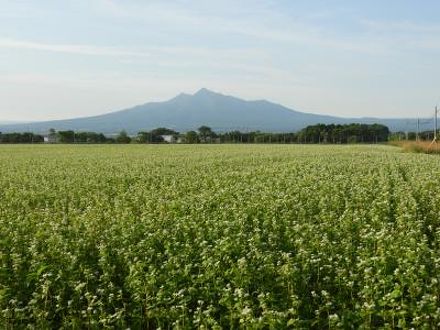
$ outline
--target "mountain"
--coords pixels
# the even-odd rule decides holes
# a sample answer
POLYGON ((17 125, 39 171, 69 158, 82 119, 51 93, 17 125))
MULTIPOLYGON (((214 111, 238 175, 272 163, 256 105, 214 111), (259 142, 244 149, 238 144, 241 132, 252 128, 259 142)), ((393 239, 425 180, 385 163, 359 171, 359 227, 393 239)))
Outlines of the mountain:
POLYGON ((325 124, 338 123, 381 123, 388 126, 392 130, 415 130, 414 120, 402 119, 352 118, 344 118, 299 112, 265 100, 247 101, 238 98, 217 93, 203 88, 193 95, 181 94, 166 102, 152 102, 119 111, 97 116, 72 119, 9 125, 0 125, 0 132, 15 132, 32 131, 36 133, 45 133, 51 128, 58 130, 93 131, 111 134, 124 130, 131 134, 160 127, 166 127, 182 132, 190 130, 194 130, 203 125, 209 126, 215 131, 241 130, 246 131, 252 130, 284 132, 298 131, 306 126, 321 123, 325 124), (412 127, 408 128, 410 122, 412 127))

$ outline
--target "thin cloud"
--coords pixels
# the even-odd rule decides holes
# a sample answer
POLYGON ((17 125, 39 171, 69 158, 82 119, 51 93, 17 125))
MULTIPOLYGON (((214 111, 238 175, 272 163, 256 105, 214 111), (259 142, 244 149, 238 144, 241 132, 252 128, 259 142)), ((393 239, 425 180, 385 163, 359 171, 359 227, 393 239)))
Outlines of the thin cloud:
POLYGON ((440 24, 431 24, 409 21, 390 21, 368 20, 361 20, 360 23, 363 26, 374 36, 388 42, 395 49, 408 49, 412 50, 416 49, 427 50, 440 50, 440 24))
POLYGON ((389 32, 412 33, 433 33, 437 34, 440 33, 440 24, 432 24, 418 23, 406 20, 404 21, 387 21, 371 20, 365 19, 360 22, 365 26, 373 30, 380 32, 389 32))
POLYGON ((0 48, 5 48, 22 49, 44 51, 60 53, 64 53, 81 55, 102 56, 124 56, 147 57, 151 54, 146 53, 120 49, 111 47, 104 47, 76 44, 54 44, 12 39, 0 39, 0 48))
MULTIPOLYGON (((176 31, 185 31, 191 34, 206 35, 212 36, 229 34, 285 45, 297 44, 302 45, 310 45, 326 49, 332 49, 369 54, 387 53, 388 49, 379 45, 378 40, 363 39, 359 40, 337 37, 308 21, 312 18, 319 18, 318 13, 315 13, 316 17, 310 15, 294 21, 287 15, 270 6, 270 1, 251 1, 244 12, 242 3, 237 6, 234 2, 228 1, 226 7, 223 1, 221 5, 201 2, 195 7, 188 6, 186 2, 168 2, 154 1, 140 4, 124 3, 112 0, 95 0, 96 7, 105 14, 122 19, 137 20, 143 24, 160 24, 177 27, 176 31), (219 14, 225 7, 229 8, 228 12, 230 16, 219 14), (237 15, 235 11, 240 11, 242 15, 237 15)), ((335 9, 331 11, 321 11, 320 15, 331 17, 344 12, 340 9, 335 9)))

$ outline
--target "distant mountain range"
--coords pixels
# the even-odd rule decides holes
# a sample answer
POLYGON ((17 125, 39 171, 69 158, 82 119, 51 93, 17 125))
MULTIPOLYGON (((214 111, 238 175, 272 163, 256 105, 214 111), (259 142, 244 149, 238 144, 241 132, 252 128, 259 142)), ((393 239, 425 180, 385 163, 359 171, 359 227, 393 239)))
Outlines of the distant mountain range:
MULTIPOLYGON (((196 129, 204 124, 219 132, 235 130, 247 131, 256 130, 271 132, 293 132, 314 124, 378 123, 386 125, 393 131, 416 131, 416 119, 345 118, 300 112, 265 100, 247 101, 234 97, 228 96, 205 89, 201 89, 193 95, 181 94, 166 102, 151 102, 128 109, 97 116, 72 119, 18 124, 0 125, 0 132, 18 132, 31 131, 37 133, 46 133, 51 128, 59 130, 92 131, 113 134, 125 129, 130 134, 134 134, 140 131, 145 131, 160 127, 164 127, 183 132, 196 129)), ((420 130, 427 130, 432 128, 424 123, 420 130)))

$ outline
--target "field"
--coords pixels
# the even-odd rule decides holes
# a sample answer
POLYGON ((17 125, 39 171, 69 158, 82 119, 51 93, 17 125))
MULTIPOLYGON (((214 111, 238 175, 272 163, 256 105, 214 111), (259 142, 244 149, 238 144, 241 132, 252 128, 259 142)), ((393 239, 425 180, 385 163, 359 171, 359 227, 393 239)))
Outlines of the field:
POLYGON ((402 153, 399 148, 383 146, 208 145, 46 146, 0 146, 0 325, 1 329, 42 328, 88 329, 107 328, 153 329, 224 328, 276 329, 291 328, 440 328, 440 158, 431 155, 402 153))
POLYGON ((440 146, 439 142, 423 141, 396 141, 391 143, 394 145, 400 147, 405 151, 408 152, 419 153, 436 154, 440 154, 440 146))

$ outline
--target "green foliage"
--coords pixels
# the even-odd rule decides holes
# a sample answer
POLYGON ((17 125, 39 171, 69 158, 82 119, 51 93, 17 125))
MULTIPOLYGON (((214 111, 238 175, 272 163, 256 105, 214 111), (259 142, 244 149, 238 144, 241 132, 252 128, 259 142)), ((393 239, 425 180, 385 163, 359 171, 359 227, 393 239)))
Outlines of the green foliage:
POLYGON ((93 329, 109 328, 154 329, 232 328, 267 329, 308 328, 399 328, 432 329, 440 327, 440 219, 440 185, 440 165, 436 158, 425 155, 401 153, 397 148, 382 146, 316 146, 266 145, 242 146, 166 145, 93 146, 87 145, 63 146, 43 145, 39 146, 0 146, 0 329, 38 328, 93 329))
POLYGON ((358 124, 355 123, 351 124, 341 125, 329 124, 331 125, 320 124, 306 127, 297 134, 297 141, 305 143, 334 143, 343 144, 347 143, 351 144, 356 143, 375 143, 388 141, 390 133, 388 127, 378 124, 366 125, 368 124, 358 124))
POLYGON ((74 143, 75 141, 75 133, 73 130, 70 130, 66 131, 61 131, 57 132, 58 140, 58 142, 63 143, 74 143))
POLYGON ((157 136, 162 135, 178 135, 179 133, 171 129, 160 127, 161 128, 157 128, 151 131, 152 134, 157 136))
POLYGON ((44 142, 44 138, 43 136, 28 132, 22 133, 3 133, 3 135, 0 131, 0 143, 9 144, 19 144, 40 143, 44 142))
POLYGON ((100 133, 90 132, 77 132, 79 133, 75 133, 75 142, 78 143, 88 143, 97 144, 106 143, 108 142, 108 138, 106 138, 104 134, 100 133))
POLYGON ((127 144, 131 142, 131 138, 130 138, 125 130, 122 130, 116 138, 116 143, 123 144, 127 144))
POLYGON ((140 143, 160 143, 164 142, 164 140, 163 136, 168 135, 174 136, 177 140, 179 133, 171 129, 160 127, 162 128, 157 128, 152 130, 148 132, 139 132, 137 136, 137 142, 140 143))
POLYGON ((199 137, 197 133, 198 132, 192 131, 188 131, 185 135, 185 143, 193 144, 198 143, 200 142, 199 137))
POLYGON ((136 141, 139 143, 152 143, 153 141, 153 137, 151 133, 149 132, 140 132, 137 134, 136 141))
POLYGON ((209 127, 207 126, 202 126, 198 128, 199 136, 200 141, 204 143, 210 142, 216 137, 216 133, 209 127))

